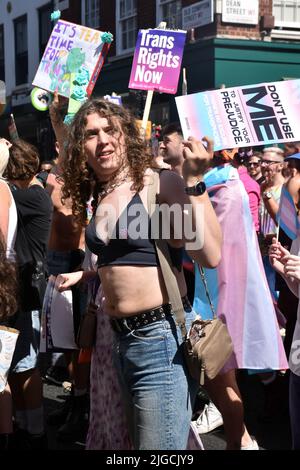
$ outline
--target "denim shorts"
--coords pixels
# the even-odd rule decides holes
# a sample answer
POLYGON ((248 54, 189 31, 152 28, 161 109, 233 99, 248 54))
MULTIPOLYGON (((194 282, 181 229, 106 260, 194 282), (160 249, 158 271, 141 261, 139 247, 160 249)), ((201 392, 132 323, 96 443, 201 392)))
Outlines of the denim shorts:
POLYGON ((18 373, 26 371, 37 367, 40 338, 40 312, 36 310, 31 312, 18 312, 14 322, 13 327, 20 331, 17 341, 10 369, 10 372, 18 373))
MULTIPOLYGON (((180 329, 176 326, 174 316, 170 315, 161 321, 157 321, 137 329, 116 333, 114 347, 114 360, 117 370, 124 400, 131 437, 136 450, 182 450, 186 449, 193 406, 199 384, 188 374, 184 360, 182 346, 182 339, 180 329)), ((196 313, 192 310, 186 313, 186 326, 188 330, 192 322, 195 318, 196 313)))

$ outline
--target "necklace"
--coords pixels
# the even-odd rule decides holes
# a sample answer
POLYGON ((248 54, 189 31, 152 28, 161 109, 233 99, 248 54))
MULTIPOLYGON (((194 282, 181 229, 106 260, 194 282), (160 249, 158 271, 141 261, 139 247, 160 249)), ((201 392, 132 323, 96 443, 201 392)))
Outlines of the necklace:
POLYGON ((117 182, 111 184, 107 183, 107 186, 100 191, 99 190, 98 196, 100 201, 103 197, 104 197, 109 194, 116 188, 123 184, 128 178, 129 174, 127 172, 119 181, 115 181, 117 182))

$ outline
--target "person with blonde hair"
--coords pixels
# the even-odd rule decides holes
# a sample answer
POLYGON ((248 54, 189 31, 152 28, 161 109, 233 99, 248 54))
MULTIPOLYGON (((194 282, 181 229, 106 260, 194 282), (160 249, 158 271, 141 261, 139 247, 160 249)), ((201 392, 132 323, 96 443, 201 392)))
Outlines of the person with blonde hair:
POLYGON ((276 219, 278 210, 282 187, 285 181, 285 177, 283 176, 284 164, 284 153, 279 147, 268 147, 263 150, 261 165, 262 174, 265 179, 261 186, 261 194, 262 196, 259 210, 260 222, 260 227, 259 242, 264 266, 269 286, 274 300, 278 300, 278 294, 275 285, 275 272, 269 263, 268 250, 273 236, 276 236, 277 230, 277 221, 276 219))

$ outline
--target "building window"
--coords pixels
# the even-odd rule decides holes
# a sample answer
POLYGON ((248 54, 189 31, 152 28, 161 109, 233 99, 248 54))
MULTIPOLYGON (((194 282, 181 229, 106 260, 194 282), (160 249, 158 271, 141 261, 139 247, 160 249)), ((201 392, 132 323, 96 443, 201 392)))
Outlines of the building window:
POLYGON ((164 21, 167 23, 167 29, 180 29, 182 26, 182 9, 181 0, 158 0, 158 16, 159 22, 164 21))
POLYGON ((4 51, 4 25, 0 25, 0 80, 5 81, 5 70, 4 51))
POLYGON ((51 18, 52 9, 52 5, 53 4, 49 3, 48 4, 39 9, 39 32, 40 56, 40 60, 46 48, 52 29, 51 18))
POLYGON ((59 0, 57 5, 55 6, 61 11, 65 9, 68 9, 69 7, 69 0, 59 0))
POLYGON ((117 39, 117 53, 121 53, 125 52, 130 51, 135 47, 137 35, 137 0, 118 0, 117 5, 117 32, 118 30, 117 39))
POLYGON ((20 85, 28 82, 28 52, 27 29, 27 14, 14 20, 15 44, 15 67, 16 81, 16 85, 20 85))
POLYGON ((273 14, 275 17, 275 27, 296 28, 300 28, 300 0, 273 0, 273 14))
POLYGON ((89 27, 96 29, 100 28, 100 0, 85 0, 84 3, 84 12, 85 10, 84 19, 84 24, 89 27))

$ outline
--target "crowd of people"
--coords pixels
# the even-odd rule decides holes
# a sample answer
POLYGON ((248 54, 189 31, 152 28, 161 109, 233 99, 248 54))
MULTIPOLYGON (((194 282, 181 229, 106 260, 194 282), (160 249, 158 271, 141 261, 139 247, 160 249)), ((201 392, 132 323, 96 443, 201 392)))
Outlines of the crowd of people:
POLYGON ((268 393, 281 376, 290 386, 289 408, 294 449, 300 449, 299 353, 300 323, 298 308, 298 289, 300 279, 299 234, 290 239, 280 227, 280 200, 283 186, 290 193, 296 221, 300 204, 300 143, 286 144, 285 148, 267 147, 263 149, 239 148, 214 152, 213 142, 209 137, 184 139, 179 124, 173 123, 163 127, 156 155, 142 135, 131 112, 123 107, 98 98, 90 99, 81 106, 70 125, 64 125, 64 105, 56 92, 49 111, 56 139, 56 160, 41 168, 36 147, 20 139, 13 143, 0 139, 0 252, 1 274, 0 297, 0 325, 15 328, 19 333, 5 388, 0 394, 0 449, 47 449, 39 352, 43 301, 48 278, 60 294, 71 290, 75 337, 81 320, 87 310, 94 309, 97 316, 94 345, 90 350, 54 348, 45 378, 55 382, 54 370, 64 370, 71 385, 70 395, 63 405, 47 416, 47 425, 58 425, 57 439, 70 443, 86 430, 86 449, 184 450, 188 448, 190 431, 200 435, 224 424, 228 450, 258 450, 259 446, 245 426, 243 401, 239 386, 239 370, 257 374, 268 393), (197 419, 192 421, 199 384, 189 374, 183 354, 184 326, 188 330, 196 315, 209 319, 212 315, 198 267, 202 267, 217 316, 226 324, 233 343, 233 353, 214 380, 205 379, 204 388, 209 401, 197 419), (161 268, 164 261, 168 264, 179 290, 185 318, 179 318, 175 305, 170 304, 170 288, 161 268), (30 290, 33 278, 39 280, 39 297, 34 300, 30 290), (152 212, 151 193, 162 216, 154 219, 152 212), (29 266, 35 268, 30 273, 30 288, 23 287, 29 266), (162 239, 167 243, 167 256, 162 256, 159 246, 162 239))

